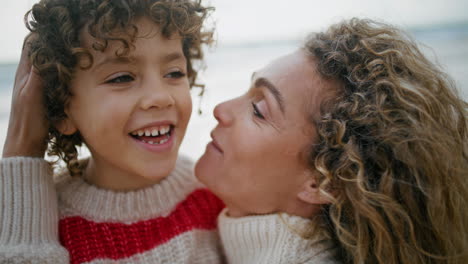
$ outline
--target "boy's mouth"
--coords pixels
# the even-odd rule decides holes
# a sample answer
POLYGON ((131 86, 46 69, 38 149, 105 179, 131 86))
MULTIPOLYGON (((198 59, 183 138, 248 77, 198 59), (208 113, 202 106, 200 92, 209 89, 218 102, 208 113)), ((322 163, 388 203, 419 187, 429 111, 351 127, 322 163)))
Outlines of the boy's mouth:
POLYGON ((154 145, 158 145, 166 143, 170 138, 173 132, 174 126, 172 125, 161 125, 163 126, 158 126, 141 129, 129 133, 130 136, 142 142, 154 145))

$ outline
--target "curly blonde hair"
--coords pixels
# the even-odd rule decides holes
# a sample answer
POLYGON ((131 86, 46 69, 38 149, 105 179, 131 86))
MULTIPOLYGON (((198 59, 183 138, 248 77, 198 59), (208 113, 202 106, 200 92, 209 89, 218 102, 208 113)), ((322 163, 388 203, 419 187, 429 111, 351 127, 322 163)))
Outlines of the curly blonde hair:
POLYGON ((308 159, 310 168, 319 171, 320 191, 332 198, 332 203, 325 208, 322 219, 339 248, 341 260, 345 263, 383 263, 387 264, 408 263, 468 263, 468 141, 467 104, 459 95, 450 78, 424 56, 410 37, 395 27, 369 20, 363 20, 355 18, 332 26, 322 33, 310 35, 304 48, 317 64, 319 73, 325 79, 336 80, 339 84, 333 98, 324 99, 321 105, 320 117, 313 120, 319 139, 310 148, 308 159))
POLYGON ((82 47, 79 34, 84 30, 97 40, 91 48, 102 53, 108 47, 109 41, 119 41, 123 47, 116 52, 116 56, 125 56, 132 49, 138 33, 138 28, 134 23, 138 18, 147 17, 160 26, 163 37, 168 37, 177 32, 182 38, 182 46, 184 54, 187 59, 187 69, 190 86, 200 86, 203 94, 203 85, 196 83, 198 70, 193 67, 193 60, 203 60, 202 46, 212 42, 213 31, 202 28, 206 19, 213 8, 202 6, 201 0, 43 0, 33 6, 31 10, 25 16, 26 25, 34 36, 29 42, 31 52, 30 56, 32 63, 37 69, 45 84, 44 91, 44 99, 46 111, 46 118, 50 121, 49 134, 49 154, 57 156, 63 159, 72 175, 77 175, 81 173, 81 169, 77 159, 78 155, 77 147, 82 145, 83 140, 79 132, 69 136, 61 134, 55 127, 57 123, 66 118, 65 109, 72 95, 69 85, 75 70, 79 67, 85 69, 92 66, 93 58, 89 50, 82 47), (89 65, 79 65, 80 57, 88 57, 89 65))

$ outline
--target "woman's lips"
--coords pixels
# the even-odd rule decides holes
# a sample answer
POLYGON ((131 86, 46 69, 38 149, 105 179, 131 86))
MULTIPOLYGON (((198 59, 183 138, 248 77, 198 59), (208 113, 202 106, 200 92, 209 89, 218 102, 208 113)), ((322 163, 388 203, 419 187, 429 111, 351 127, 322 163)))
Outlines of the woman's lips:
POLYGON ((211 144, 215 149, 221 153, 223 153, 223 151, 219 144, 218 143, 215 137, 213 131, 210 135, 212 139, 211 144))
POLYGON ((222 153, 223 153, 222 149, 220 148, 217 142, 213 139, 213 141, 211 142, 214 148, 218 151, 222 153))

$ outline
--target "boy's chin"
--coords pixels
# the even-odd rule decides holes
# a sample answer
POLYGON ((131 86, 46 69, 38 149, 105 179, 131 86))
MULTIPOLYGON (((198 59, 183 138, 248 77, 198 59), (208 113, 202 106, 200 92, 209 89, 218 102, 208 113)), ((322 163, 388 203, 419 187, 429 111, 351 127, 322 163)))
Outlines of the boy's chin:
POLYGON ((161 167, 154 169, 149 169, 141 173, 141 178, 142 178, 150 182, 157 183, 163 180, 168 177, 172 172, 174 170, 174 166, 169 166, 166 168, 161 168, 161 167))

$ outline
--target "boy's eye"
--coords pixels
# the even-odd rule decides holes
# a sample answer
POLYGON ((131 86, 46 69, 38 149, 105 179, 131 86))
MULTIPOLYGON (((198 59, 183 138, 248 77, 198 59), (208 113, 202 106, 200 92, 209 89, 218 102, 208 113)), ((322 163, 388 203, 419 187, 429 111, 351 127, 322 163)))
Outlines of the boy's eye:
POLYGON ((177 79, 182 78, 186 76, 186 74, 181 71, 173 71, 169 73, 164 76, 164 77, 169 78, 177 79))
POLYGON ((264 115, 261 113, 256 103, 252 102, 253 112, 254 116, 255 116, 261 119, 265 119, 264 115))
POLYGON ((127 75, 122 75, 114 78, 107 81, 105 82, 108 83, 124 83, 131 82, 135 79, 130 75, 126 74, 127 75))

